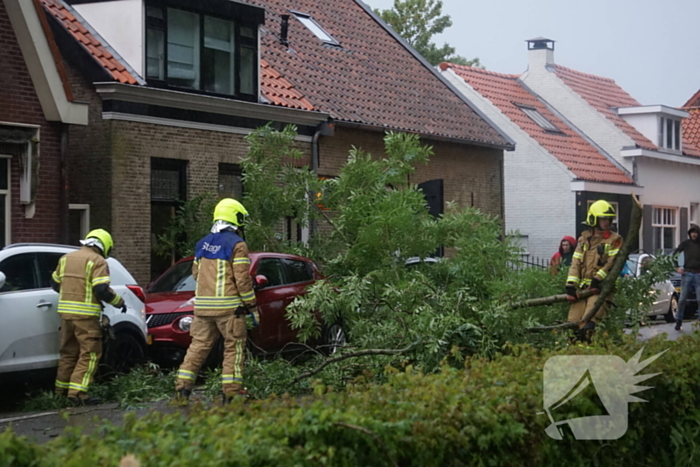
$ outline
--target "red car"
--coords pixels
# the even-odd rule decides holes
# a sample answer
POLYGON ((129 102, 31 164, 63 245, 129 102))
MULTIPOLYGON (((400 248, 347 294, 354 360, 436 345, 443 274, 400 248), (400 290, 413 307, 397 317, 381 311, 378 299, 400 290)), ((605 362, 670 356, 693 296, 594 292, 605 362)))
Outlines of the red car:
MULTIPOLYGON (((261 316, 259 326, 249 332, 249 348, 256 353, 272 353, 282 350, 291 350, 298 334, 292 329, 285 317, 286 308, 297 296, 305 294, 307 287, 323 277, 314 263, 308 258, 288 254, 254 252, 250 254, 251 263, 250 270, 261 316)), ((191 273, 193 256, 177 262, 151 284, 146 292, 146 306, 147 322, 152 359, 162 366, 174 366, 181 362, 191 341, 189 330, 193 315, 193 301, 196 283, 191 273)), ((341 322, 329 326, 323 326, 321 338, 318 343, 329 353, 333 353, 347 341, 341 322)), ((221 346, 217 346, 211 357, 217 361, 221 346)))

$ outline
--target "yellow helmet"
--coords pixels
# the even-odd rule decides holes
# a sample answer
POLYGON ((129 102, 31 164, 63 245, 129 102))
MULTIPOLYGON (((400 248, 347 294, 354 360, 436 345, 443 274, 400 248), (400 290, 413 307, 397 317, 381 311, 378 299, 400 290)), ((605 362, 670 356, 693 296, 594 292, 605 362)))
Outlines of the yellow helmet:
POLYGON ((244 216, 248 215, 248 212, 242 204, 236 200, 231 198, 224 198, 216 205, 213 218, 214 221, 220 220, 228 222, 237 226, 242 226, 244 216))
POLYGON ((97 239, 101 243, 104 248, 103 254, 105 258, 109 257, 114 244, 112 237, 106 230, 100 229, 95 229, 88 233, 85 239, 86 241, 92 238, 97 239))
POLYGON ((614 218, 616 214, 614 207, 608 202, 604 200, 598 200, 591 205, 588 211, 586 220, 586 224, 592 227, 596 227, 598 223, 598 218, 614 218))

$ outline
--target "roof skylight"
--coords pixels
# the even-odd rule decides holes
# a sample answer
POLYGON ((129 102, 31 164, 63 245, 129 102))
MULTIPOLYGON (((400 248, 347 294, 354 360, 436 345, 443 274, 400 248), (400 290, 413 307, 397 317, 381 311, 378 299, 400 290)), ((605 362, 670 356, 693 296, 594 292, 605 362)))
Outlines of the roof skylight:
POLYGON ((336 40, 319 25, 310 15, 300 12, 292 11, 292 14, 318 38, 325 43, 330 45, 334 45, 338 46, 340 44, 336 40))
POLYGON ((561 130, 546 118, 537 110, 531 107, 521 106, 516 104, 525 114, 539 126, 545 130, 555 132, 561 133, 561 130))

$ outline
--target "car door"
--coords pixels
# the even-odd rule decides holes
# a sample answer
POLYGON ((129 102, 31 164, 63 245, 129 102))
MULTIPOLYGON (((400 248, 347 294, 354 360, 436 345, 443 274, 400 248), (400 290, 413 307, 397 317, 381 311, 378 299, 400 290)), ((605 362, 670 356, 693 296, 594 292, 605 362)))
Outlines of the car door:
POLYGON ((287 286, 284 274, 284 269, 281 258, 275 257, 260 257, 256 263, 254 275, 264 275, 269 283, 264 288, 256 290, 256 299, 261 313, 260 326, 251 332, 251 338, 255 345, 266 351, 281 349, 286 343, 290 342, 289 329, 285 316, 285 307, 294 298, 292 289, 287 286))
MULTIPOLYGON (((668 312, 672 295, 672 290, 668 286, 667 281, 654 284, 651 291, 650 289, 650 294, 655 294, 655 298, 651 308, 650 315, 660 315, 665 314, 668 312)), ((646 254, 640 254, 637 260, 637 276, 643 274, 645 270, 644 263, 653 260, 653 256, 646 254)))
POLYGON ((60 320, 56 311, 58 295, 50 288, 42 287, 39 270, 37 253, 20 253, 6 258, 0 262, 0 269, 7 278, 0 292, 0 366, 0 372, 21 371, 51 367, 56 365, 58 356, 60 320))
MULTIPOLYGON (((285 270, 285 276, 287 279, 287 286, 291 290, 287 301, 285 304, 285 308, 297 297, 308 294, 307 288, 314 283, 313 269, 310 263, 297 259, 285 258, 282 260, 285 270)), ((288 320, 285 319, 286 326, 285 331, 288 341, 297 341, 297 330, 293 330, 288 320)))

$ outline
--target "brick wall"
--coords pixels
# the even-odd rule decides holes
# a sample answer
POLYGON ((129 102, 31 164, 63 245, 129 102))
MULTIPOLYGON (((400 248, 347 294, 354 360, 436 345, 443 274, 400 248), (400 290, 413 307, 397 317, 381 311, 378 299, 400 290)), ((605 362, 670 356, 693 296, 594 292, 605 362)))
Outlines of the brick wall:
POLYGON ((60 232, 60 192, 60 146, 61 124, 46 120, 5 8, 4 3, 0 2, 0 81, 0 126, 4 122, 40 126, 40 142, 39 146, 40 166, 38 189, 34 215, 32 219, 25 218, 25 207, 19 204, 19 159, 13 156, 11 163, 11 242, 59 242, 61 237, 60 232))
MULTIPOLYGON (((480 147, 439 141, 423 140, 422 144, 432 146, 434 153, 428 165, 419 166, 416 172, 412 175, 411 182, 417 184, 434 179, 444 179, 444 202, 454 201, 461 206, 475 206, 485 213, 503 217, 502 177, 503 151, 480 147)), ((320 143, 320 156, 319 175, 336 175, 347 159, 351 147, 355 146, 375 156, 384 157, 383 133, 346 128, 338 126, 333 137, 322 137, 320 143)))

